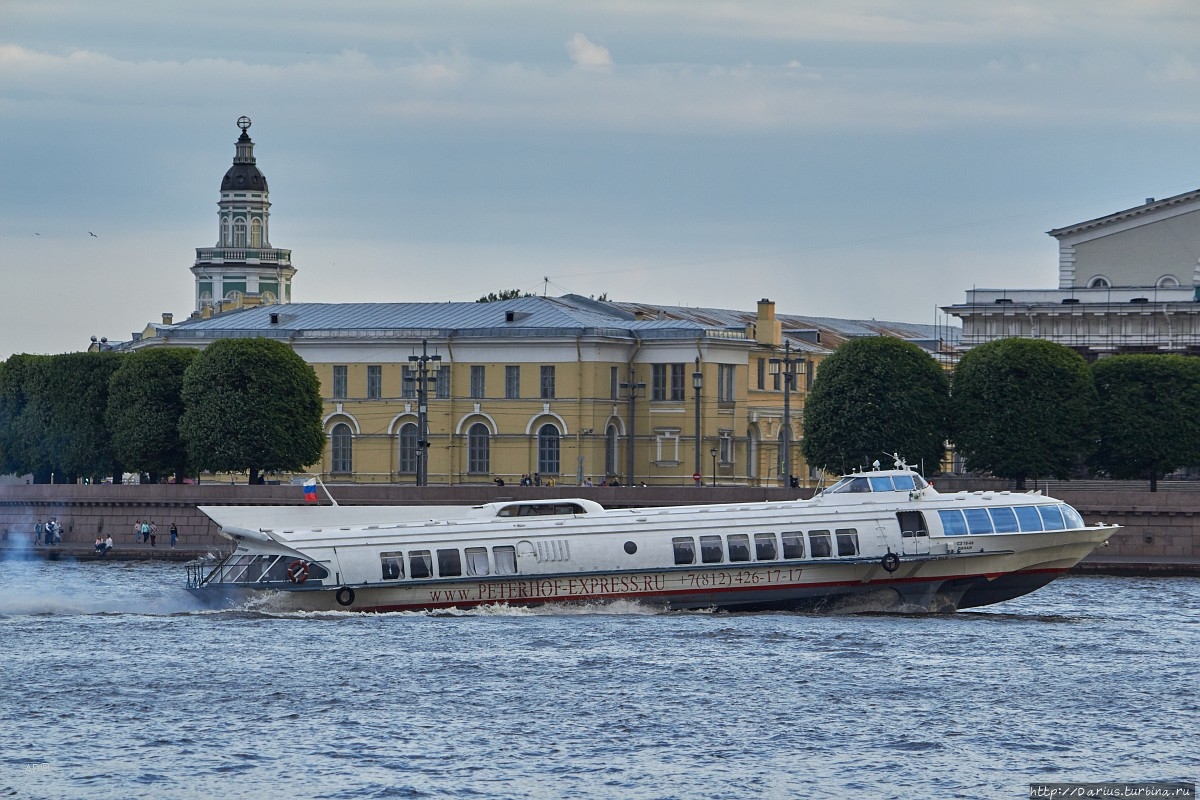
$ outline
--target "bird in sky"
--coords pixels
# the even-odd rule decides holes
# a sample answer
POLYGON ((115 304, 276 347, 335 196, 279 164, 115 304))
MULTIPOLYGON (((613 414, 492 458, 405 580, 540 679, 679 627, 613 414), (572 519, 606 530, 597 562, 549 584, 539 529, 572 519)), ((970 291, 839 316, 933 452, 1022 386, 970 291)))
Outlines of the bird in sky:
POLYGON ((90 231, 89 230, 89 235, 95 238, 98 238, 98 235, 90 231))

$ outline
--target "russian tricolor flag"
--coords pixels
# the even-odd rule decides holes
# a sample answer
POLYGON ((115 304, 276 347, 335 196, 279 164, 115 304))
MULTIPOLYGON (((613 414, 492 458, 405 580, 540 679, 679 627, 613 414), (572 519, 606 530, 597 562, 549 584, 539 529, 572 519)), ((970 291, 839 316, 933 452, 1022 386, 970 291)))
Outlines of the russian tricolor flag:
POLYGON ((309 478, 303 485, 305 502, 310 503, 317 503, 316 478, 309 478))

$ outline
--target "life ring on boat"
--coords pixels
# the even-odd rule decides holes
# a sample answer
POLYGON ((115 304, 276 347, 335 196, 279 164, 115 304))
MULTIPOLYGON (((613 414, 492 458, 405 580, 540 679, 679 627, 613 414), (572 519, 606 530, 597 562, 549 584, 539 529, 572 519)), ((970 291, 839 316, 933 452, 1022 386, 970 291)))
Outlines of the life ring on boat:
POLYGON ((287 576, 290 581, 296 584, 301 584, 307 580, 309 573, 309 564, 305 561, 297 559, 290 564, 287 570, 287 576))
POLYGON ((900 561, 899 557, 896 553, 888 552, 881 558, 881 565, 885 571, 891 573, 896 571, 900 565, 900 561))
POLYGON ((343 586, 336 593, 335 598, 339 605, 348 606, 354 602, 355 598, 355 593, 353 589, 349 587, 343 586))

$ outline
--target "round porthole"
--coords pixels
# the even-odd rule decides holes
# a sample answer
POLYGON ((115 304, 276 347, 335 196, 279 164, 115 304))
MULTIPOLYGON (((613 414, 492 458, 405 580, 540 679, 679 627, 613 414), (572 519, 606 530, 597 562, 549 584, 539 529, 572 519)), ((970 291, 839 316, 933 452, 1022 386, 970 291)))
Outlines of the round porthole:
POLYGON ((624 550, 626 553, 631 555, 636 553, 637 549, 637 545, 631 541, 627 541, 624 545, 624 550))

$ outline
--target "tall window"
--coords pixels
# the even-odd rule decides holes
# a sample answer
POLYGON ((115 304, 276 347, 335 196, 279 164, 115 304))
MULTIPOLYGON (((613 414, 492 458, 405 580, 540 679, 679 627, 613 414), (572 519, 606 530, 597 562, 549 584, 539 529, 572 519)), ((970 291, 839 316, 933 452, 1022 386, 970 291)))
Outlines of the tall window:
POLYGON ((331 434, 331 454, 332 458, 331 471, 335 473, 352 473, 352 434, 351 429, 346 423, 338 423, 333 428, 331 434))
POLYGON ((618 451, 618 446, 619 438, 617 429, 615 425, 609 425, 606 431, 605 462, 605 471, 606 475, 615 475, 617 471, 618 451))
POLYGON ((681 401, 685 399, 684 377, 685 375, 684 364, 680 363, 670 364, 670 399, 674 401, 681 401))
POLYGON ((246 247, 246 224, 244 218, 239 217, 234 220, 234 228, 233 247, 246 247))
POLYGON ((609 380, 610 386, 610 399, 616 400, 619 399, 619 386, 620 382, 619 377, 619 368, 614 366, 610 368, 610 376, 609 380))
POLYGON ((450 396, 450 367, 447 365, 443 365, 438 368, 436 375, 436 386, 435 397, 439 399, 448 399, 450 396))
POLYGON ((757 374, 756 385, 757 389, 761 390, 765 390, 766 359, 758 357, 756 365, 757 374))
POLYGON ((520 366, 509 365, 505 367, 505 399, 520 399, 520 366))
POLYGON ((732 431, 726 430, 719 430, 719 458, 722 464, 729 464, 733 463, 733 448, 732 431))
POLYGON ((407 366, 402 366, 402 399, 413 399, 417 398, 416 371, 414 368, 407 366))
POLYGON ((485 397, 485 367, 481 365, 473 365, 470 369, 470 396, 474 399, 481 399, 485 397))
POLYGON ((414 423, 406 423, 400 428, 399 437, 399 456, 398 471, 402 473, 416 473, 418 460, 417 442, 418 438, 418 426, 414 423))
POLYGON ((253 248, 258 248, 262 246, 262 228, 261 221, 257 218, 253 218, 251 225, 251 231, 250 246, 253 248))
POLYGON ((718 402, 734 402, 736 396, 734 387, 735 365, 727 364, 718 364, 718 402))
POLYGON ((547 475, 557 475, 560 471, 560 435, 558 429, 553 424, 545 424, 538 431, 538 472, 547 475))
POLYGON ((335 365, 333 368, 333 376, 332 397, 335 399, 343 399, 347 397, 347 366, 343 365, 335 365))
POLYGON ((540 367, 540 395, 541 399, 555 399, 555 368, 553 365, 545 366, 540 367))
POLYGON ((367 395, 368 399, 380 399, 382 395, 382 368, 378 365, 367 365, 367 395))
POLYGON ((475 423, 469 428, 467 437, 468 441, 468 473, 485 474, 490 472, 490 458, 489 431, 486 425, 479 423, 475 423))
POLYGON ((667 364, 652 364, 651 400, 659 401, 667 399, 667 364))

